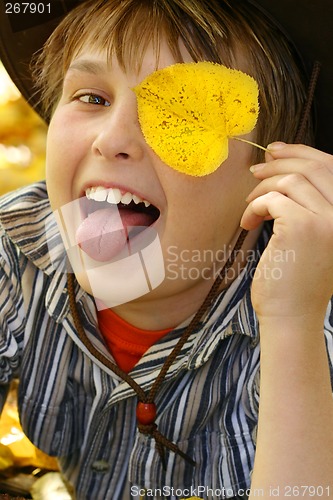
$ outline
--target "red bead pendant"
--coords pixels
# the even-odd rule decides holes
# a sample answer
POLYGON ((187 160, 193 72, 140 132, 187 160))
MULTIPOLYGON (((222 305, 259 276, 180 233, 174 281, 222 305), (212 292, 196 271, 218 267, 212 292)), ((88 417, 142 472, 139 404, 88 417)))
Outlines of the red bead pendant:
POLYGON ((156 407, 155 403, 147 403, 141 402, 139 401, 137 405, 136 412, 137 419, 140 424, 143 425, 148 425, 154 423, 156 416, 156 407))

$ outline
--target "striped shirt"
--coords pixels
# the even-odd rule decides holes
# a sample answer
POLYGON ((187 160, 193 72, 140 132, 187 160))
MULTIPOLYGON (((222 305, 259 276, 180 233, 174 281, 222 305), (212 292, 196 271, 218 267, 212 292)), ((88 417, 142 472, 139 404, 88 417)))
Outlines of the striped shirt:
MULTIPOLYGON (((242 495, 249 486, 254 457, 259 398, 259 349, 258 324, 250 300, 251 275, 270 235, 265 229, 258 242, 256 255, 230 287, 216 298, 201 328, 192 334, 169 370, 156 399, 158 411, 157 425, 160 431, 197 462, 194 467, 174 453, 166 451, 167 469, 163 469, 153 438, 138 433, 135 414, 137 399, 132 389, 91 354, 78 338, 69 309, 66 278, 60 257, 64 252, 57 232, 44 183, 40 182, 2 197, 0 207, 0 394, 3 401, 12 377, 20 377, 18 404, 23 429, 32 442, 45 452, 58 458, 63 474, 74 487, 78 500, 126 500, 138 498, 146 491, 146 498, 176 499, 197 495, 208 500, 242 495)), ((150 389, 166 358, 182 333, 184 327, 180 326, 161 339, 149 349, 130 373, 146 392, 150 389)), ((98 327, 94 300, 77 285, 76 298, 86 334, 96 349, 111 359, 98 327)), ((325 333, 331 367, 333 363, 333 318, 329 304, 325 325, 325 333)))

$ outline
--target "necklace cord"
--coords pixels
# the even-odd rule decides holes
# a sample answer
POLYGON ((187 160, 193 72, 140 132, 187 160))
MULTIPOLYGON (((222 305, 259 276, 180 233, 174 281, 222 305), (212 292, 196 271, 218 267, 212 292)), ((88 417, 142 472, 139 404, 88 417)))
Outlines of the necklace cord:
MULTIPOLYGON (((159 373, 148 394, 140 386, 128 373, 122 370, 114 363, 100 352, 92 343, 88 338, 82 325, 75 297, 75 282, 73 273, 67 273, 67 282, 70 312, 73 318, 75 328, 82 343, 93 356, 117 375, 131 387, 138 397, 138 401, 155 407, 154 401, 158 392, 169 369, 181 351, 182 348, 190 336, 198 327, 203 317, 210 307, 211 303, 228 271, 233 264, 248 232, 243 229, 238 238, 234 248, 224 266, 220 271, 204 301, 183 333, 175 346, 166 359, 159 373)), ((155 440, 157 449, 165 469, 165 461, 163 447, 165 447, 187 460, 191 465, 195 465, 195 461, 183 452, 179 448, 176 444, 167 439, 164 435, 160 433, 154 421, 148 423, 140 421, 140 417, 138 414, 138 428, 141 433, 151 435, 155 440)))
POLYGON ((297 143, 301 143, 305 135, 306 127, 309 121, 314 99, 316 87, 318 82, 321 68, 321 65, 319 61, 315 61, 313 65, 308 87, 307 96, 302 116, 296 134, 294 142, 297 143))

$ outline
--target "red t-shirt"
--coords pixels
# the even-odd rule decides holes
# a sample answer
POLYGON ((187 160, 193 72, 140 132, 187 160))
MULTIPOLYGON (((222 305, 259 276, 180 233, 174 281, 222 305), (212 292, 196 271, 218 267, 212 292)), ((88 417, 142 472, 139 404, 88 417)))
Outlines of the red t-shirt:
POLYGON ((104 309, 97 312, 99 327, 109 349, 117 364, 123 371, 128 372, 133 368, 147 350, 151 346, 157 341, 172 330, 172 328, 155 331, 144 330, 136 327, 130 324, 109 309, 104 309))

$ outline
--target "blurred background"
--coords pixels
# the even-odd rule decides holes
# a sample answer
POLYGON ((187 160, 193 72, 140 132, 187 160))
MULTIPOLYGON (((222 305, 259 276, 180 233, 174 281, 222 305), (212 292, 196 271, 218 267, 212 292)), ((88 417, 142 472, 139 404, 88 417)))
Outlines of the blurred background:
MULTIPOLYGON (((23 432, 20 423, 17 408, 17 387, 18 381, 14 379, 7 401, 0 418, 0 500, 33 498, 37 500, 44 499, 50 500, 54 498, 61 500, 66 500, 71 498, 58 472, 58 466, 56 460, 47 456, 33 446, 23 432)), ((11 80, 0 61, 0 196, 8 192, 38 180, 44 179, 45 164, 46 124, 30 107, 23 98, 11 80)))
POLYGON ((38 180, 44 179, 45 161, 45 152, 46 132, 47 128, 44 122, 30 107, 22 97, 16 87, 12 82, 0 61, 0 195, 38 180))

